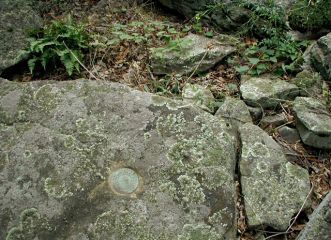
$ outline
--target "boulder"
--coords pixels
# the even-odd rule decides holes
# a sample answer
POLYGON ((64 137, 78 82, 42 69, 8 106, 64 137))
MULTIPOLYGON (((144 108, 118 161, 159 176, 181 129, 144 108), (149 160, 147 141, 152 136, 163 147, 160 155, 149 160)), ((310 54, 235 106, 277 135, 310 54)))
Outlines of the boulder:
POLYGON ((214 111, 215 99, 211 91, 207 88, 203 86, 196 84, 194 84, 186 83, 183 88, 182 93, 182 97, 184 101, 194 105, 206 111, 212 112, 214 111))
POLYGON ((321 76, 317 73, 306 69, 298 73, 291 81, 293 83, 299 87, 300 89, 300 96, 319 96, 322 92, 322 86, 323 84, 321 76))
POLYGON ((1 0, 0 5, 0 74, 6 69, 18 63, 22 60, 28 56, 25 51, 28 45, 28 31, 42 26, 42 19, 38 15, 38 13, 33 7, 34 0, 1 0))
POLYGON ((295 85, 279 79, 273 79, 257 77, 251 77, 242 82, 240 87, 240 91, 242 96, 244 100, 248 105, 265 108, 275 108, 281 103, 287 100, 293 100, 297 96, 298 96, 300 92, 299 88, 295 85))
POLYGON ((310 61, 312 65, 322 76, 326 81, 331 81, 331 33, 330 33, 325 36, 320 38, 314 45, 310 50, 310 61))
POLYGON ((177 101, 133 90, 119 83, 83 80, 57 82, 47 81, 24 83, 17 83, 4 80, 0 82, 0 239, 165 239, 215 239, 236 239, 235 185, 234 176, 236 161, 235 135, 225 121, 216 118, 210 114, 177 101))
POLYGON ((242 100, 229 97, 226 97, 224 102, 221 106, 217 111, 215 115, 215 116, 227 119, 229 119, 233 125, 238 127, 243 124, 246 123, 252 123, 252 119, 249 111, 246 105, 242 100))
POLYGON ((327 194, 327 195, 323 200, 322 202, 313 213, 309 218, 309 221, 304 229, 302 230, 297 238, 297 240, 312 240, 316 239, 321 240, 326 240, 331 239, 331 192, 327 194))
POLYGON ((321 101, 313 98, 305 97, 297 97, 294 102, 294 106, 293 108, 296 119, 296 126, 299 132, 301 138, 303 142, 307 145, 323 149, 331 149, 331 113, 327 110, 326 106, 321 103, 321 101))
POLYGON ((235 42, 232 37, 224 35, 217 39, 212 39, 202 36, 194 34, 190 34, 185 37, 176 41, 175 46, 167 46, 160 48, 155 48, 151 49, 151 65, 153 73, 158 75, 169 74, 180 74, 180 75, 203 72, 211 68, 227 56, 235 51, 237 49, 234 45, 235 42))
POLYGON ((299 211, 305 200, 310 190, 309 174, 306 170, 287 161, 281 147, 265 132, 257 126, 249 123, 240 126, 239 130, 242 148, 241 152, 240 167, 242 193, 244 198, 245 208, 249 227, 254 227, 262 225, 269 226, 281 231, 286 230, 293 215, 299 211))

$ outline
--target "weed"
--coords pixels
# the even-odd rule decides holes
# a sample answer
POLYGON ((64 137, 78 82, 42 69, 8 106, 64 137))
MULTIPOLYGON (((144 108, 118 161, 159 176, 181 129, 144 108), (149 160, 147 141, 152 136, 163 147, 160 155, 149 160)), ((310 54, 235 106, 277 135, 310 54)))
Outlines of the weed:
POLYGON ((31 74, 33 74, 37 64, 41 64, 41 65, 45 71, 50 64, 55 64, 61 63, 65 68, 69 77, 75 72, 80 72, 80 61, 82 61, 84 56, 84 50, 88 49, 89 37, 84 29, 84 25, 75 23, 70 16, 62 21, 53 21, 50 25, 45 27, 40 31, 34 33, 30 40, 30 45, 27 52, 31 55, 28 64, 31 74))
POLYGON ((274 37, 268 38, 261 41, 256 45, 252 46, 248 48, 243 52, 241 62, 234 59, 230 60, 230 63, 234 63, 236 65, 236 70, 241 74, 247 74, 256 76, 268 72, 273 72, 279 75, 283 75, 289 72, 296 71, 295 62, 302 57, 303 50, 308 46, 309 42, 307 41, 296 41, 288 37, 282 36, 283 37, 275 36, 274 37))

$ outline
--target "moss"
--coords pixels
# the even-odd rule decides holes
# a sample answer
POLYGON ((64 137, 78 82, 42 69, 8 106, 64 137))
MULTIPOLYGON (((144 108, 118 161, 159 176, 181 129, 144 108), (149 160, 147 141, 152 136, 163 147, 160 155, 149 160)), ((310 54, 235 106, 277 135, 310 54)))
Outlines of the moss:
POLYGON ((298 30, 302 31, 315 30, 319 30, 323 28, 331 28, 331 1, 327 0, 316 1, 318 2, 309 4, 310 1, 306 0, 298 0, 294 5, 291 10, 289 16, 289 22, 291 27, 298 30))
POLYGON ((5 168, 9 161, 8 156, 9 155, 5 152, 0 152, 0 172, 3 171, 4 167, 5 168))

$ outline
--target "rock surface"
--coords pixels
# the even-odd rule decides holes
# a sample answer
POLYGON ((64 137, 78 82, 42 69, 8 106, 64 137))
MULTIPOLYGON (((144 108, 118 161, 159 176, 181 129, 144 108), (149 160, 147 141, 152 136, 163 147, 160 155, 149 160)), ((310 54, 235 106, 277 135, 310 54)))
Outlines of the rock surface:
POLYGON ((246 105, 242 100, 229 97, 226 97, 224 102, 221 106, 217 111, 215 115, 216 116, 230 120, 232 124, 238 127, 243 124, 246 123, 252 123, 252 119, 249 111, 246 105))
POLYGON ((214 111, 214 107, 215 99, 211 91, 207 88, 203 86, 196 84, 194 84, 186 83, 183 88, 182 95, 184 102, 187 102, 200 108, 207 111, 212 112, 214 111))
POLYGON ((279 113, 281 114, 277 114, 263 117, 259 124, 261 127, 262 128, 264 129, 268 127, 273 129, 274 128, 278 127, 284 124, 289 121, 288 120, 284 113, 279 113))
POLYGON ((325 80, 330 81, 331 81, 331 33, 329 33, 329 34, 319 39, 311 49, 310 52, 310 60, 312 65, 322 76, 325 80))
POLYGON ((319 100, 311 98, 305 97, 297 97, 294 102, 294 106, 293 108, 295 115, 297 124, 297 128, 299 132, 301 138, 304 143, 310 146, 323 149, 331 149, 331 114, 326 108, 319 100))
POLYGON ((236 163, 235 135, 225 122, 195 108, 157 96, 133 90, 116 83, 82 80, 63 82, 48 81, 25 83, 10 82, 2 79, 0 85, 0 239, 166 239, 235 239, 236 227, 234 170, 236 163))
POLYGON ((293 215, 300 210, 310 190, 309 174, 306 170, 287 161, 285 156, 281 148, 268 134, 258 127, 252 124, 248 123, 241 126, 239 129, 242 147, 241 153, 240 166, 242 193, 244 197, 245 207, 249 227, 253 227, 263 225, 271 226, 276 229, 281 231, 286 230, 293 215))
POLYGON ((234 52, 236 48, 232 37, 228 37, 225 35, 219 39, 211 39, 203 36, 192 34, 189 35, 179 40, 177 48, 157 48, 151 49, 151 65, 153 73, 161 75, 166 74, 172 74, 174 73, 183 75, 184 74, 198 73, 209 69, 219 62, 225 57, 234 52), (185 46, 180 46, 181 43, 185 46))
POLYGON ((28 41, 27 40, 28 36, 27 35, 28 30, 29 30, 42 26, 42 21, 37 12, 32 7, 34 0, 1 0, 0 5, 0 73, 4 70, 16 64, 25 58, 26 56, 25 50, 27 46, 28 41))
POLYGON ((295 85, 282 80, 276 79, 272 79, 252 77, 247 79, 243 81, 240 87, 241 94, 244 100, 248 105, 255 106, 260 106, 264 108, 275 108, 280 103, 286 100, 293 100, 297 96, 298 96, 300 92, 299 88, 295 85))
POLYGON ((299 141, 300 141, 300 137, 298 132, 297 129, 288 127, 289 126, 282 126, 284 127, 280 127, 278 130, 279 135, 287 142, 291 144, 295 143, 299 141))
POLYGON ((322 202, 310 217, 310 219, 303 231, 302 230, 297 238, 297 240, 326 240, 331 239, 331 191, 324 199, 322 202))

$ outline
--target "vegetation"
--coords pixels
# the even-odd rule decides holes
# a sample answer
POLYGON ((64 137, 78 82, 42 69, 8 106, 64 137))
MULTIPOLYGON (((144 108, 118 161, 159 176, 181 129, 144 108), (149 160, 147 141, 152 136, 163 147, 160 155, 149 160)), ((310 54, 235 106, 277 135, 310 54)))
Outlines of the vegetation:
POLYGON ((323 28, 331 28, 331 0, 298 0, 290 13, 289 18, 290 27, 303 31, 312 30, 310 31, 317 30, 323 28))
POLYGON ((75 23, 70 16, 62 21, 53 21, 50 25, 45 27, 39 31, 33 33, 30 42, 28 50, 30 57, 28 64, 31 73, 33 73, 38 65, 42 66, 44 70, 51 66, 62 64, 65 68, 68 75, 70 76, 76 73, 80 72, 80 62, 83 61, 84 56, 84 52, 89 46, 89 36, 84 29, 84 25, 75 23))

